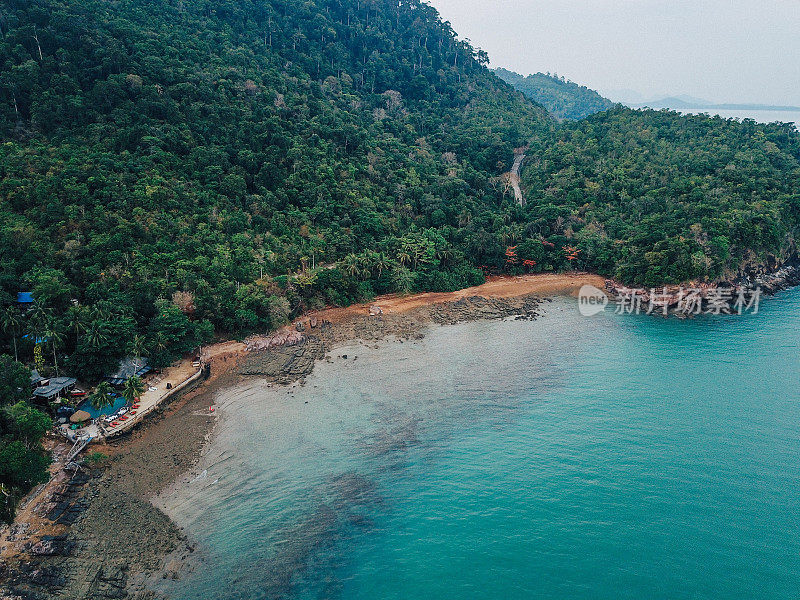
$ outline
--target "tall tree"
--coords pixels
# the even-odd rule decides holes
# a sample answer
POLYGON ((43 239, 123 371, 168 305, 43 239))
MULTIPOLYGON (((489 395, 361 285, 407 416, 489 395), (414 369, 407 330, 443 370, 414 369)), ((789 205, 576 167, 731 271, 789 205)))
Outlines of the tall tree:
POLYGON ((12 337, 15 361, 19 360, 18 356, 17 339, 20 333, 23 323, 20 311, 13 305, 5 308, 0 315, 0 324, 4 332, 12 337))
POLYGON ((140 377, 134 375, 126 380, 123 390, 123 396, 126 400, 128 404, 133 404, 145 390, 145 386, 140 377))
POLYGON ((81 333, 85 333, 87 329, 87 323, 89 315, 89 312, 85 306, 77 304, 70 307, 67 312, 67 316, 69 328, 75 333, 75 342, 76 348, 79 343, 81 333))
POLYGON ((64 341, 64 336, 57 327, 55 320, 51 319, 45 327, 44 333, 51 346, 53 354, 55 372, 57 377, 59 374, 59 370, 57 354, 58 348, 62 346, 64 341))
POLYGON ((145 337, 139 334, 135 334, 132 338, 130 343, 129 350, 132 354, 134 358, 134 367, 137 372, 141 368, 142 358, 147 349, 145 337))
POLYGON ((101 413, 104 410, 113 406, 115 402, 112 393, 112 389, 109 383, 105 381, 101 381, 95 389, 95 390, 89 398, 91 406, 97 411, 101 413))

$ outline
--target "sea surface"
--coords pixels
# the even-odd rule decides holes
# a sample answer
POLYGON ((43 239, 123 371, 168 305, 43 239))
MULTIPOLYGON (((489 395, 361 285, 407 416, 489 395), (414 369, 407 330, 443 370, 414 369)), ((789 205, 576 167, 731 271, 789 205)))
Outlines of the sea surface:
POLYGON ((731 118, 740 119, 751 119, 759 123, 771 123, 776 122, 793 123, 797 126, 800 126, 800 112, 794 111, 738 109, 736 110, 718 109, 700 108, 681 108, 676 111, 685 114, 702 114, 706 113, 712 116, 717 115, 727 119, 731 118))
POLYGON ((757 315, 679 319, 606 313, 582 318, 573 299, 558 299, 546 305, 546 315, 536 321, 488 321, 432 328, 421 341, 340 348, 315 369, 304 388, 273 388, 258 380, 218 394, 220 423, 198 470, 156 501, 198 544, 193 574, 163 587, 174 599, 299 599, 386 600, 503 599, 657 600, 794 599, 800 589, 800 289, 763 302, 757 315))

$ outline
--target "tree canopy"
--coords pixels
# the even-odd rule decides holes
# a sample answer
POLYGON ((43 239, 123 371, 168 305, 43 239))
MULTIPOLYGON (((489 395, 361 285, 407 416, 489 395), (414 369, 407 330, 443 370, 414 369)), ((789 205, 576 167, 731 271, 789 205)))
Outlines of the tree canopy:
POLYGON ((48 415, 26 402, 30 391, 31 371, 6 355, 0 355, 0 492, 0 521, 10 522, 13 518, 17 502, 34 486, 49 479, 48 468, 50 460, 42 448, 41 441, 46 432, 52 427, 52 421, 48 415))
POLYGON ((738 121, 702 116, 684 116, 668 111, 639 111, 618 107, 559 129, 554 142, 524 174, 531 207, 531 223, 557 244, 562 237, 580 251, 578 265, 635 284, 649 286, 695 280, 704 281, 733 280, 741 274, 782 263, 797 255, 796 241, 800 219, 800 137, 792 124, 760 125, 751 120, 738 121))
POLYGON ((559 119, 578 120, 595 113, 607 110, 614 106, 613 102, 605 98, 595 91, 568 80, 562 76, 540 73, 525 76, 499 67, 493 71, 500 78, 512 85, 530 99, 541 104, 553 115, 559 119))
MULTIPOLYGON (((575 123, 557 124, 544 109, 487 70, 487 54, 458 38, 431 6, 417 0, 198 0, 8 0, 0 10, 0 305, 13 306, 18 291, 31 291, 36 304, 24 313, 4 311, 1 344, 20 359, 96 379, 112 370, 122 356, 145 352, 153 366, 163 365, 219 334, 236 335, 279 327, 304 309, 369 300, 378 293, 452 290, 482 282, 486 272, 532 272, 584 267, 631 282, 655 284, 693 278, 717 278, 792 252, 798 217, 798 133, 791 127, 614 108, 575 123), (527 207, 516 206, 507 178, 516 149, 527 153, 523 176, 527 207)), ((551 78, 553 88, 576 97, 572 84, 551 78)))

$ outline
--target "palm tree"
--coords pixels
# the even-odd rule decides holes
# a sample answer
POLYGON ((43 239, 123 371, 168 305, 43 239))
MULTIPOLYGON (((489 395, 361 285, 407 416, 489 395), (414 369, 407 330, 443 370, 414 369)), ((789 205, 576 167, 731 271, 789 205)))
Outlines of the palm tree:
POLYGON ((356 254, 351 253, 344 258, 341 264, 344 271, 350 275, 354 277, 358 276, 361 272, 361 268, 360 259, 356 254))
POLYGON ((126 381, 122 394, 128 404, 133 404, 135 400, 137 400, 140 394, 144 392, 145 388, 144 384, 138 376, 134 375, 126 381))
POLYGON ((135 358, 134 363, 135 371, 134 375, 138 371, 141 366, 141 358, 146 351, 146 345, 145 338, 139 334, 135 334, 130 343, 130 350, 135 358))
POLYGON ((61 346, 63 344, 64 338, 63 334, 59 332, 55 326, 55 322, 51 320, 47 325, 45 329, 45 335, 50 341, 52 346, 55 371, 57 376, 59 375, 58 371, 57 352, 57 346, 61 346))
POLYGON ((39 301, 35 301, 31 310, 30 313, 29 321, 37 326, 43 326, 48 320, 52 318, 53 310, 47 307, 39 301))
POLYGON ((69 308, 68 313, 68 322, 70 329, 75 330, 75 343, 77 348, 79 341, 79 337, 81 333, 85 333, 87 329, 87 324, 86 322, 88 314, 86 307, 79 305, 74 305, 69 308))
POLYGON ((168 346, 167 339, 164 334, 159 332, 154 335, 152 339, 152 347, 158 352, 162 352, 166 350, 168 346))
POLYGON ((442 265, 447 265, 453 257, 453 251, 448 247, 444 247, 436 251, 436 257, 442 265))
POLYGON ((22 319, 19 310, 15 307, 9 305, 0 315, 0 324, 5 334, 10 334, 13 340, 14 353, 15 361, 18 361, 17 337, 20 331, 22 324, 22 319))
POLYGON ((413 269, 416 270, 420 263, 426 263, 430 262, 429 250, 429 246, 424 241, 420 241, 414 245, 412 250, 413 264, 413 269))
POLYGON ((373 266, 378 272, 378 277, 382 276, 383 271, 389 269, 391 265, 391 262, 388 256, 385 253, 381 252, 379 253, 375 253, 373 266))
POLYGON ((50 322, 52 311, 46 308, 41 304, 36 302, 31 310, 27 325, 28 333, 33 339, 34 344, 38 344, 44 336, 50 322))
POLYGON ((112 315, 111 311, 108 306, 104 303, 98 303, 93 306, 91 310, 91 316, 92 320, 97 321, 106 321, 110 320, 112 315))
POLYGON ((397 254, 397 258, 401 265, 405 266, 409 265, 412 259, 411 254, 405 246, 399 250, 397 254))
POLYGON ((97 321, 93 321, 87 329, 87 340, 92 347, 96 349, 101 347, 108 339, 107 333, 103 324, 97 321))
POLYGON ((99 412, 101 412, 106 408, 112 407, 114 404, 114 400, 112 396, 112 390, 110 384, 104 380, 97 387, 89 399, 92 407, 99 412))

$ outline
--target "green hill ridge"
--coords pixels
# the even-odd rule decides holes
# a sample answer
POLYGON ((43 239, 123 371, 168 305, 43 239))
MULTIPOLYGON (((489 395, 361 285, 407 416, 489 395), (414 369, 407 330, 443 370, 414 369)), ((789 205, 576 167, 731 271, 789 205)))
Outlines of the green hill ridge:
POLYGON ((501 68, 496 68, 493 72, 499 77, 513 86, 527 97, 543 106, 552 114, 559 119, 578 120, 595 113, 610 109, 615 104, 603 97, 597 92, 561 77, 554 75, 539 73, 526 76, 501 68))
POLYGON ((482 282, 485 272, 554 271, 577 267, 647 284, 725 277, 750 265, 793 254, 798 220, 798 134, 792 128, 617 108, 562 126, 487 69, 488 57, 462 40, 423 2, 308 0, 184 2, 179 0, 13 1, 5 5, 2 17, 0 97, 0 302, 12 308, 18 291, 32 291, 37 304, 21 328, 5 327, 2 344, 10 350, 15 339, 27 361, 33 355, 31 340, 57 330, 55 345, 70 370, 97 378, 130 350, 128 341, 140 336, 154 364, 161 364, 211 338, 213 330, 230 336, 275 328, 307 308, 367 300, 380 293, 454 289, 482 282), (522 179, 527 205, 517 207, 507 181, 515 149, 527 147, 522 179), (506 248, 519 245, 519 263, 507 261, 506 248), (571 263, 564 246, 580 250, 571 263))

